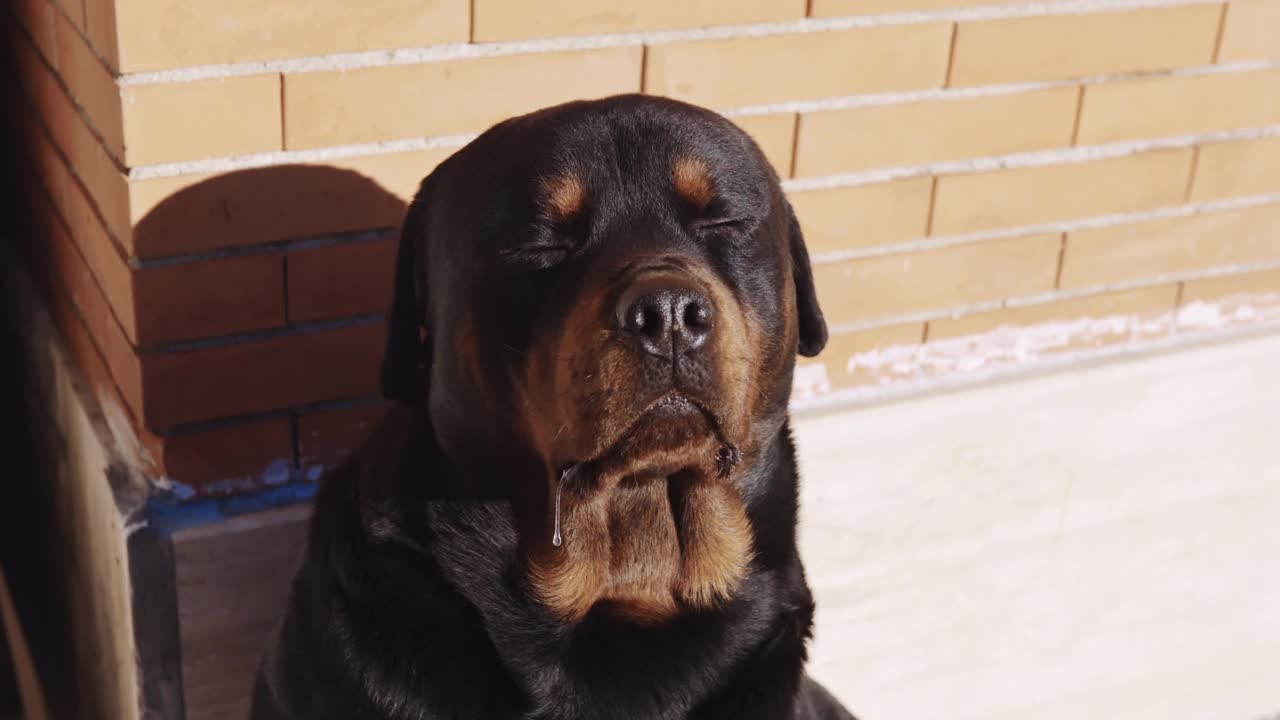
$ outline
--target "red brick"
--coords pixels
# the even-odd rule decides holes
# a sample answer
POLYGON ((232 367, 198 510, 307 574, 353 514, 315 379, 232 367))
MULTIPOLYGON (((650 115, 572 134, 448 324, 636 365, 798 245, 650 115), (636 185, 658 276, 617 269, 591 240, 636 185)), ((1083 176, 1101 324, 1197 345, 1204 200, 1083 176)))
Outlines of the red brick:
MULTIPOLYGON (((100 360, 108 370, 126 405, 136 412, 141 408, 141 370, 136 354, 114 314, 111 306, 88 266, 46 197, 36 193, 37 197, 33 204, 37 225, 37 240, 33 245, 49 299, 61 298, 70 301, 70 312, 78 316, 74 323, 81 325, 100 360)), ((60 321, 64 332, 70 334, 74 329, 69 324, 69 315, 60 321)), ((83 364, 86 351, 82 348, 76 355, 83 364)))
POLYGON ((397 242, 395 237, 390 236, 377 240, 312 248, 289 253, 286 260, 288 282, 288 319, 292 324, 338 317, 386 312, 390 305, 394 264, 397 242))
POLYGON ((123 112, 119 87, 110 71, 101 62, 88 45, 83 36, 64 16, 59 15, 56 25, 57 32, 58 72, 75 102, 80 107, 90 123, 98 132, 110 153, 117 159, 124 156, 123 133, 123 112))
POLYGON ((77 28, 83 29, 85 26, 85 17, 84 4, 82 0, 51 0, 61 7, 62 11, 71 17, 77 28))
POLYGON ((255 489, 288 481, 291 476, 293 452, 292 418, 280 416, 162 438, 157 470, 170 479, 193 490, 197 497, 208 497, 255 489))
POLYGON ((115 383, 114 379, 76 307, 63 287, 54 285, 46 279, 42 281, 44 296, 54 323, 67 346, 70 357, 82 374, 87 385, 101 402, 112 402, 123 408, 128 407, 115 383))
POLYGON ((384 324, 379 322, 306 333, 290 334, 258 341, 186 351, 143 355, 144 419, 146 427, 158 433, 176 425, 267 411, 316 402, 370 396, 376 391, 378 366, 384 340, 384 324))
POLYGON ((116 0, 85 0, 86 32, 95 49, 113 71, 119 69, 119 43, 116 20, 116 0))
POLYGON ((77 177, 87 191, 88 203, 101 215, 106 226, 115 237, 123 238, 128 236, 128 188, 126 178, 59 82, 43 63, 35 58, 35 52, 28 42, 13 43, 23 72, 26 90, 36 111, 37 124, 46 128, 53 143, 67 159, 70 167, 66 172, 77 177))
POLYGON ((46 201, 37 199, 33 207, 36 213, 35 240, 32 244, 37 268, 37 277, 43 289, 56 323, 67 342, 74 358, 97 391, 106 391, 122 405, 136 412, 141 406, 141 370, 134 351, 112 314, 111 308, 64 228, 46 201))
POLYGON ((273 254, 222 258, 135 270, 135 302, 139 310, 137 344, 143 347, 188 340, 270 329, 282 326, 285 321, 282 257, 273 254))
MULTIPOLYGON (((57 47, 57 19, 60 15, 52 3, 47 0, 16 0, 12 7, 17 20, 26 33, 30 35, 43 56, 56 66, 58 56, 57 47)), ((15 33, 5 32, 6 39, 12 38, 11 45, 24 41, 15 33)))
POLYGON ((298 429, 297 437, 299 461, 304 477, 310 480, 318 480, 323 470, 336 464, 361 446, 389 408, 389 404, 381 401, 350 407, 299 414, 297 419, 298 429))
POLYGON ((43 185, 57 212, 103 292, 110 302, 116 316, 127 335, 133 337, 136 331, 132 285, 132 273, 126 261, 117 250, 94 208, 94 204, 81 185, 55 150, 53 138, 39 129, 29 128, 27 143, 33 155, 43 185))

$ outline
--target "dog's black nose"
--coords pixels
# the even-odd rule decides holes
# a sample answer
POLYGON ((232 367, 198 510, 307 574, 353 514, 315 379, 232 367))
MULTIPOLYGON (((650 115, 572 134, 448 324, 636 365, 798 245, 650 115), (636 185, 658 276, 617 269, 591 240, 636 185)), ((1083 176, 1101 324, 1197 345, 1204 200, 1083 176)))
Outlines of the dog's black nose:
POLYGON ((673 287, 624 294, 617 307, 617 318, 619 327, 625 335, 635 340, 646 353, 669 359, 701 348, 712 334, 715 319, 713 306, 707 298, 692 289, 673 287))

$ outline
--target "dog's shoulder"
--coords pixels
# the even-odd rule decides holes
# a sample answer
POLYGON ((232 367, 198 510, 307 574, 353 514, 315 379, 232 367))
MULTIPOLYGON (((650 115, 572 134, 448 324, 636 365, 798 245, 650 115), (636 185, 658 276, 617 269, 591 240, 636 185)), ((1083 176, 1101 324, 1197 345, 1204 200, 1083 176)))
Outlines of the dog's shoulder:
POLYGON ((476 575, 477 565, 461 569, 453 559, 441 555, 437 526, 448 529, 426 506, 406 501, 405 484, 429 485, 437 460, 421 442, 422 418, 412 411, 394 407, 372 432, 365 446, 327 474, 316 497, 307 552, 293 583, 286 620, 277 643, 260 672, 258 695, 273 694, 288 711, 254 717, 313 718, 396 715, 396 707, 425 703, 447 716, 459 707, 480 708, 498 717, 511 712, 519 696, 486 637, 484 619, 456 583, 476 575))

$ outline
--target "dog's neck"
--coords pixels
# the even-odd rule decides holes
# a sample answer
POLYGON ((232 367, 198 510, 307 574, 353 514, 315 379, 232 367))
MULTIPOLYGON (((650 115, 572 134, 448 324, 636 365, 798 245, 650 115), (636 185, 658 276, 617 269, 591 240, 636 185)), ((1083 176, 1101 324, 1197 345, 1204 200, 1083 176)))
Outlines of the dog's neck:
POLYGON ((469 447, 464 457, 450 457, 437 442, 421 442, 425 435, 436 439, 427 413, 416 413, 403 441, 411 447, 409 465, 395 495, 409 494, 427 502, 509 502, 519 558, 534 596, 555 616, 573 624, 596 607, 641 623, 661 622, 689 609, 705 609, 724 604, 737 593, 758 549, 746 502, 754 487, 773 487, 762 475, 772 475, 779 451, 790 452, 784 418, 757 426, 758 434, 729 476, 722 476, 715 463, 718 446, 709 440, 703 454, 709 462, 668 477, 639 479, 607 469, 587 468, 563 480, 560 517, 561 545, 555 546, 555 494, 561 478, 531 454, 469 447), (501 467, 493 462, 500 457, 507 461, 501 467))
MULTIPOLYGON (((467 597, 478 606, 507 668, 536 668, 539 678, 552 678, 532 700, 564 709, 563 717, 594 716, 600 709, 588 678, 621 677, 640 669, 647 673, 644 692, 628 697, 627 707, 643 707, 660 699, 648 712, 637 712, 636 718, 669 715, 672 707, 690 707, 714 690, 708 679, 721 677, 779 626, 790 609, 807 606, 807 595, 789 593, 799 568, 794 548, 795 484, 793 449, 784 419, 762 433, 758 452, 745 452, 732 481, 742 491, 753 545, 751 560, 739 585, 728 598, 709 607, 691 608, 667 581, 671 575, 654 571, 623 593, 626 576, 619 570, 637 554, 663 557, 642 531, 629 535, 624 547, 610 546, 608 582, 602 586, 586 574, 586 587, 601 591, 594 604, 580 622, 572 622, 519 581, 530 578, 528 550, 519 536, 495 549, 505 559, 496 564, 476 563, 475 550, 493 531, 458 530, 460 509, 439 509, 451 517, 436 551, 452 559, 443 566, 466 569, 467 597), (674 647, 683 655, 703 658, 696 671, 671 661, 674 647), (607 652, 577 653, 572 648, 613 648, 607 652), (653 600, 674 597, 674 607, 653 600)), ((656 480, 642 485, 621 481, 607 504, 616 510, 660 508, 673 518, 671 501, 647 494, 671 481, 656 480), (638 487, 641 497, 630 494, 638 487)), ((672 566, 684 559, 678 533, 673 544, 667 541, 665 554, 672 566)), ((551 521, 536 530, 536 537, 550 547, 551 521)), ((571 530, 566 526, 563 550, 572 553, 571 530)))
POLYGON ((658 622, 676 615, 682 607, 707 608, 731 599, 749 570, 752 550, 752 531, 742 498, 730 479, 696 469, 668 477, 639 480, 622 475, 584 479, 574 478, 562 490, 560 527, 563 543, 557 547, 550 536, 522 538, 531 584, 537 597, 557 615, 570 622, 582 619, 591 608, 602 607, 641 623, 658 622))
MULTIPOLYGON (((467 490, 479 479, 474 468, 455 464, 438 445, 427 414, 401 406, 379 427, 374 445, 388 451, 361 455, 353 473, 333 476, 355 482, 331 488, 330 512, 372 511, 368 517, 354 517, 368 541, 328 540, 317 552, 326 557, 334 553, 348 554, 347 567, 359 567, 373 558, 358 553, 381 547, 423 554, 458 596, 439 598, 431 602, 465 602, 483 622, 486 637, 533 705, 560 708, 555 716, 581 717, 600 712, 594 677, 622 677, 643 668, 647 680, 621 704, 643 709, 635 717, 667 715, 673 706, 688 709, 717 689, 713 679, 723 677, 795 611, 808 603, 794 547, 795 495, 794 453, 784 419, 757 435, 759 452, 745 452, 732 481, 741 490, 751 531, 752 560, 736 592, 715 607, 689 612, 682 596, 668 589, 678 613, 664 623, 661 615, 619 617, 642 610, 633 581, 629 602, 614 602, 628 578, 620 570, 637 554, 649 556, 653 549, 644 532, 630 533, 624 547, 610 547, 609 582, 581 622, 570 622, 529 591, 528 555, 511 498, 479 496, 467 490), (671 663, 676 647, 683 656, 701 658, 696 665, 671 663), (606 652, 576 652, 575 648, 611 648, 606 652)), ((662 508, 673 518, 672 501, 650 493, 666 484, 660 480, 645 484, 620 482, 607 505, 627 516, 629 509, 662 508)), ((355 587, 375 611, 385 603, 405 603, 405 612, 421 612, 423 599, 410 594, 374 597, 355 587)), ((683 562, 678 531, 675 546, 666 540, 667 556, 683 562)), ((530 533, 550 545, 551 520, 530 533)), ((651 572, 639 586, 648 589, 671 575, 651 572)), ((572 553, 572 530, 566 526, 564 549, 572 553)), ((457 617, 452 612, 439 615, 446 623, 457 617)))

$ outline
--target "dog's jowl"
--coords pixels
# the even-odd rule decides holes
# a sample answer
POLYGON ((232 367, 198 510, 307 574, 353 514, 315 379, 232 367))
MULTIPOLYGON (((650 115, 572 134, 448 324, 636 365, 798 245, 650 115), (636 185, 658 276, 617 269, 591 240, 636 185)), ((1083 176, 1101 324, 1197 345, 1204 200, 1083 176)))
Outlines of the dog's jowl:
POLYGON ((774 173, 749 137, 717 114, 668 100, 636 95, 558 106, 501 123, 452 156, 424 180, 403 222, 381 384, 395 406, 362 450, 322 481, 308 546, 276 641, 263 660, 255 690, 253 718, 522 718, 551 720, 601 718, 849 718, 848 714, 803 672, 814 607, 796 547, 797 473, 786 407, 797 354, 816 355, 827 341, 803 238, 774 173))

